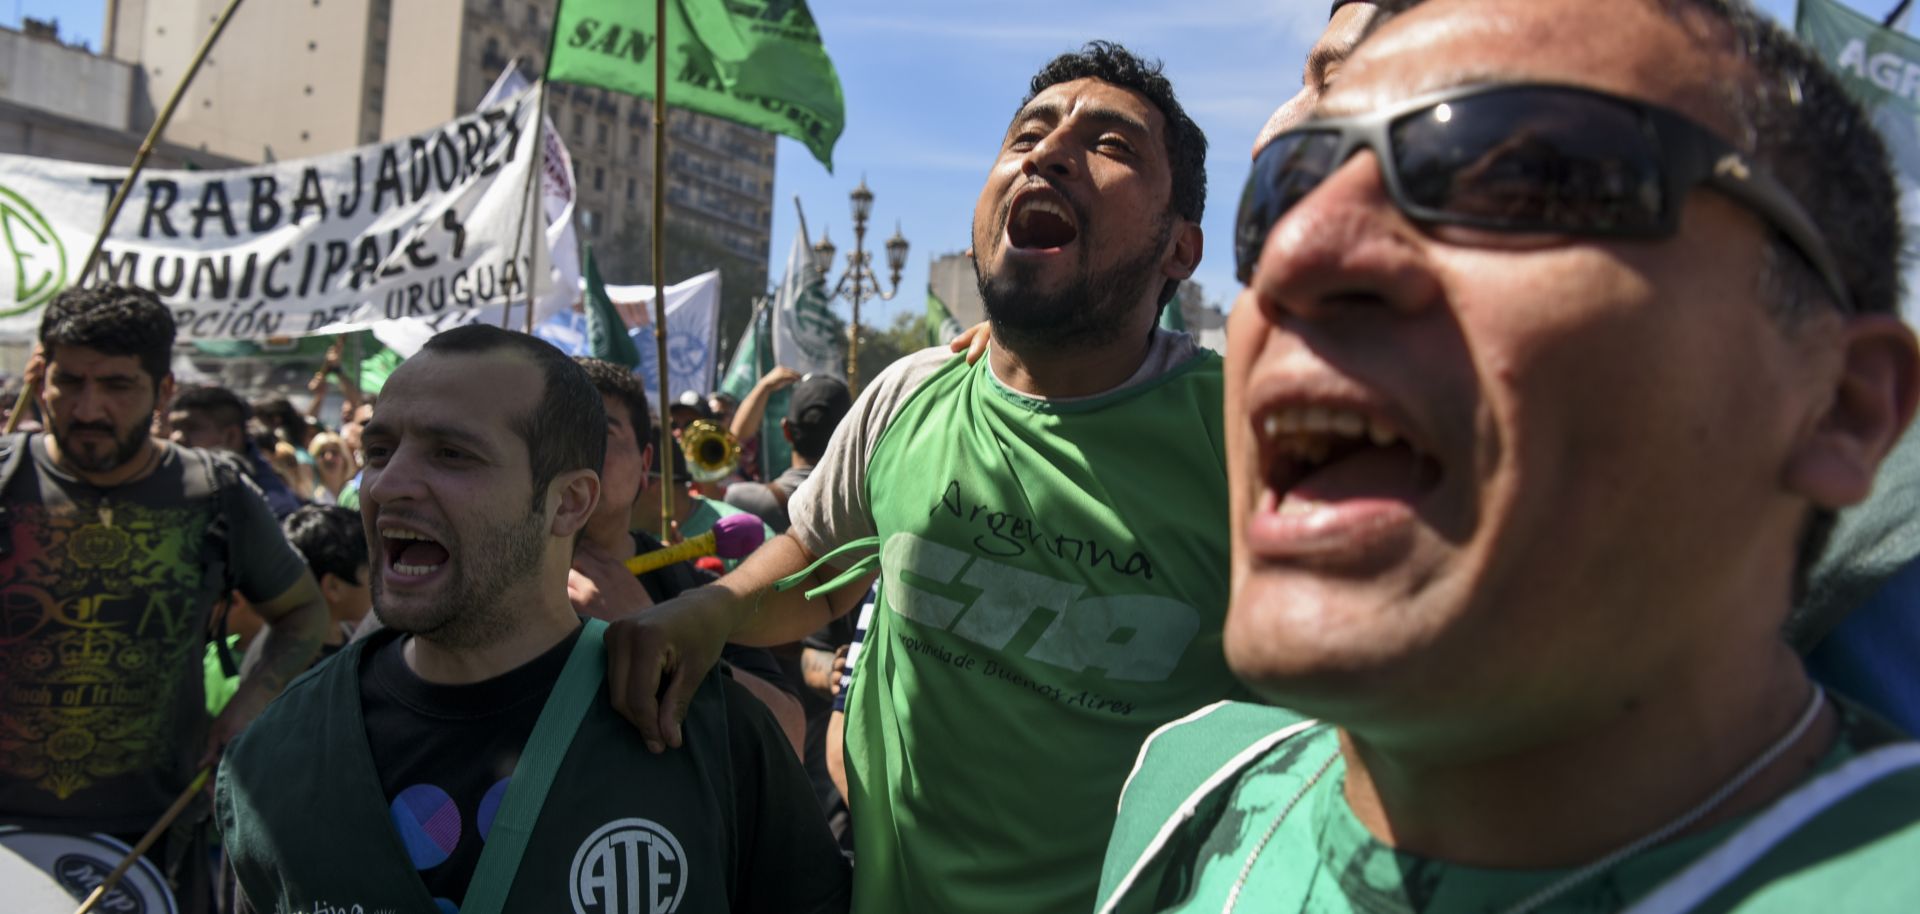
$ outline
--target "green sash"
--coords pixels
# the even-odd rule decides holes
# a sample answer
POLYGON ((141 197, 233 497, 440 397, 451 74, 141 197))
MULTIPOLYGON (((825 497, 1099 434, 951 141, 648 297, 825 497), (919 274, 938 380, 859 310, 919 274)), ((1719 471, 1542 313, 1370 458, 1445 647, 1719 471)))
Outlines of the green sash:
POLYGON ((603 636, 608 623, 598 619, 589 619, 570 653, 567 662, 539 716, 523 754, 518 760, 461 907, 462 914, 500 914, 537 818, 568 749, 606 674, 603 636))

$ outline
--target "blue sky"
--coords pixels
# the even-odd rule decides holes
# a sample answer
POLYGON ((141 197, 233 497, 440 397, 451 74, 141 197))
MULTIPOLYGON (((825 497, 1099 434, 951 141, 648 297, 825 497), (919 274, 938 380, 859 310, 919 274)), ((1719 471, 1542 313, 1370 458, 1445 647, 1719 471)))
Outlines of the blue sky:
MULTIPOLYGON (((863 307, 865 321, 884 326, 897 310, 921 311, 928 258, 965 248, 972 209, 1005 127, 1032 73, 1055 54, 1095 38, 1119 41, 1142 54, 1162 59, 1184 104, 1210 137, 1206 254, 1197 277, 1214 301, 1229 302, 1234 289, 1229 229, 1253 138, 1271 110, 1296 90, 1304 54, 1326 18, 1326 0, 971 0, 965 3, 888 0, 815 0, 810 4, 842 80, 848 123, 835 151, 836 171, 831 176, 796 141, 779 140, 770 271, 777 282, 797 227, 792 198, 800 195, 812 233, 827 229, 844 254, 853 240, 847 195, 864 175, 876 198, 868 242, 874 254, 897 220, 913 247, 899 299, 863 307)), ((60 20, 62 35, 98 46, 105 0, 0 0, 6 25, 17 27, 21 15, 60 20)), ((1759 0, 1759 6, 1790 24, 1795 0, 1759 0)), ((1855 6, 1876 17, 1894 6, 1893 0, 1855 6)))

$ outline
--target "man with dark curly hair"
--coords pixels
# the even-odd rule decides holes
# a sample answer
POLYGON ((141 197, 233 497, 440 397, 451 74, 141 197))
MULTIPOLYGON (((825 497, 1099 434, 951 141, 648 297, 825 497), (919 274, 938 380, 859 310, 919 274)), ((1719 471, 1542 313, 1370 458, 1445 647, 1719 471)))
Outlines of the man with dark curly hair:
MULTIPOLYGON (((46 306, 34 370, 45 378, 40 404, 48 432, 0 440, 0 614, 6 622, 0 662, 0 824, 65 832, 99 832, 132 843, 313 656, 327 626, 327 609, 300 555, 289 545, 257 490, 226 462, 149 436, 151 419, 174 391, 169 365, 175 329, 169 310, 146 290, 109 286, 63 291, 46 306), (201 663, 210 610, 229 591, 239 591, 266 623, 259 657, 220 716, 208 722, 201 663)), ((182 910, 205 910, 205 828, 183 827, 169 833, 148 855, 172 882, 182 910)))
POLYGON ((795 641, 851 609, 878 569, 885 581, 848 702, 846 749, 856 845, 856 911, 1085 911, 1092 901, 1107 824, 1134 749, 1150 730, 1234 691, 1219 644, 1227 584, 1219 360, 1185 334, 1156 329, 1156 317, 1201 258, 1206 143, 1158 67, 1113 44, 1096 43, 1047 63, 1013 116, 974 211, 972 254, 994 339, 988 357, 971 366, 942 347, 903 358, 864 390, 788 507, 793 526, 720 581, 619 624, 609 637, 615 690, 642 731, 662 744, 676 743, 684 699, 728 639, 757 645, 795 641))

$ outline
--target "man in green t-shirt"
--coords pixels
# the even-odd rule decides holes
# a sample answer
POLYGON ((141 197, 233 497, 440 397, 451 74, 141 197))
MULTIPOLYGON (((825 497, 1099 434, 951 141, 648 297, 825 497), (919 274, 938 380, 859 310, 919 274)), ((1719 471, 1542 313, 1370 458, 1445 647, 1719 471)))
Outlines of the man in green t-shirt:
POLYGON ((1205 141, 1157 69, 1116 45, 1096 44, 1048 63, 1013 117, 974 212, 972 252, 994 338, 988 357, 974 366, 940 348, 902 358, 861 392, 808 481, 788 503, 792 526, 717 584, 662 605, 609 631, 614 692, 657 746, 677 741, 685 689, 700 679, 726 639, 771 645, 801 638, 856 604, 877 567, 885 580, 848 703, 847 768, 856 847, 854 906, 859 912, 1084 912, 1092 903, 1107 824, 1134 749, 1153 728, 1236 691, 1220 652, 1226 577, 1219 361, 1185 334, 1156 330, 1156 316, 1200 258, 1205 141), (806 590, 839 574, 838 587, 817 600, 806 590), (798 574, 808 584, 783 591, 774 582, 798 574), (864 547, 866 558, 834 553, 844 546, 864 547))
MULTIPOLYGON (((1226 403, 1234 586, 1224 649, 1237 675, 1271 705, 1221 703, 1150 738, 1123 798, 1101 887, 1099 911, 1908 911, 1920 892, 1920 745, 1812 684, 1780 629, 1833 510, 1865 498, 1876 466, 1914 415, 1920 352, 1895 312, 1901 229, 1884 151, 1867 118, 1805 49, 1743 5, 1715 0, 1649 0, 1601 5, 1568 0, 1433 0, 1383 26, 1354 51, 1323 98, 1289 104, 1262 142, 1235 232, 1244 291, 1230 321, 1226 403)), ((1370 11, 1337 7, 1334 41, 1370 11)), ((1310 64, 1308 95, 1329 81, 1310 64)))

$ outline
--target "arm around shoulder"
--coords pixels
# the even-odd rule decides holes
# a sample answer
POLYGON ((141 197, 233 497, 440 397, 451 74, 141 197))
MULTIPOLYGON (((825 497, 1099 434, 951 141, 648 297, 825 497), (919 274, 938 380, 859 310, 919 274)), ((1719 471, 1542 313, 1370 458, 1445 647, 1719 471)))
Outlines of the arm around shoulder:
POLYGON ((752 646, 769 646, 798 640, 854 606, 860 595, 849 587, 810 601, 801 586, 780 592, 772 588, 776 582, 806 569, 815 559, 791 534, 774 537, 721 580, 612 623, 606 635, 609 687, 614 708, 636 725, 652 752, 681 745, 679 721, 683 720, 696 690, 720 657, 722 646, 729 641, 752 646))

